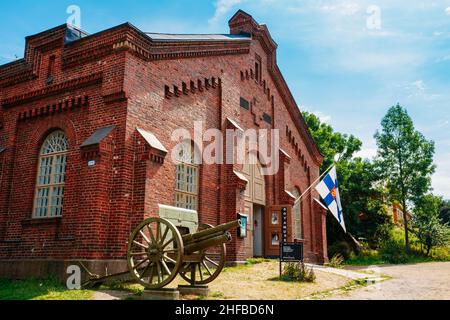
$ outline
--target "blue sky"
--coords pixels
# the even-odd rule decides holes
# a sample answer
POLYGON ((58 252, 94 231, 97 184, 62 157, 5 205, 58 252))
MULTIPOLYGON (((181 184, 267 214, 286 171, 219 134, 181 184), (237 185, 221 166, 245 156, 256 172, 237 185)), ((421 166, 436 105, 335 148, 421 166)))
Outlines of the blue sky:
POLYGON ((179 33, 228 33, 227 20, 240 8, 252 14, 258 22, 267 24, 274 38, 279 45, 278 63, 300 107, 316 113, 339 131, 354 134, 363 140, 364 144, 361 156, 372 157, 377 150, 372 136, 378 128, 382 117, 390 106, 398 102, 407 108, 417 127, 426 137, 435 141, 437 171, 433 178, 434 193, 450 198, 450 0, 413 0, 409 1, 389 0, 248 0, 191 1, 186 0, 172 1, 117 1, 51 0, 31 1, 16 0, 0 3, 1 27, 0 65, 23 56, 24 37, 64 23, 69 16, 66 11, 71 4, 81 7, 81 27, 91 33, 128 21, 145 31, 179 33))

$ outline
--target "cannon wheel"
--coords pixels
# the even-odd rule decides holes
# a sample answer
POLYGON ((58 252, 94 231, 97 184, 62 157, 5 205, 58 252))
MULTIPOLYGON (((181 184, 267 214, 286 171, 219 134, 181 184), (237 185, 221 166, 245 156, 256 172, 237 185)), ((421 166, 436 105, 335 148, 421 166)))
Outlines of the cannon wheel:
MULTIPOLYGON (((222 244, 212 248, 210 248, 201 252, 202 254, 201 262, 195 263, 185 262, 182 267, 180 271, 180 276, 186 281, 192 285, 194 285, 192 282, 192 268, 195 268, 195 284, 198 285, 205 285, 210 283, 216 279, 220 274, 225 266, 226 252, 226 244, 222 244)), ((199 227, 199 232, 207 229, 213 228, 213 226, 208 224, 204 224, 199 227)))
POLYGON ((127 259, 129 271, 135 280, 148 289, 157 289, 165 287, 174 280, 180 269, 184 252, 182 238, 177 228, 170 222, 164 219, 158 218, 149 218, 140 224, 132 233, 128 244, 127 259))

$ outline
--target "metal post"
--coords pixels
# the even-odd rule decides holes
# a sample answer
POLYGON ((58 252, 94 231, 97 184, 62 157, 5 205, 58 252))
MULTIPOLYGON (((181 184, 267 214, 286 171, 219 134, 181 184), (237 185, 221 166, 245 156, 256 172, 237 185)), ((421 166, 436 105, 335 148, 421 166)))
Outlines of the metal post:
POLYGON ((279 258, 280 262, 279 265, 280 279, 281 281, 282 275, 282 243, 280 246, 280 254, 279 252, 280 256, 279 258))
MULTIPOLYGON (((196 270, 196 265, 195 263, 191 263, 191 286, 195 286, 196 284, 196 274, 195 276, 196 270)), ((200 271, 201 273, 201 268, 200 271)))

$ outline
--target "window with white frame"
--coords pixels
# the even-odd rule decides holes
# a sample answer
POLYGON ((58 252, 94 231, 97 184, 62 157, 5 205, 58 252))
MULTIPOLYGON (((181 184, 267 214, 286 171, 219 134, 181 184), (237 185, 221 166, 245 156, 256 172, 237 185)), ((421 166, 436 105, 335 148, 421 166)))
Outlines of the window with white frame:
POLYGON ((65 182, 66 178, 67 156, 69 146, 67 138, 63 131, 55 131, 48 136, 42 145, 39 157, 34 204, 33 218, 44 218, 61 217, 63 212, 65 182))
POLYGON ((199 165, 196 164, 195 157, 195 148, 192 141, 185 141, 177 151, 178 153, 176 168, 175 191, 175 206, 181 208, 192 210, 197 210, 198 208, 199 171, 199 165))
MULTIPOLYGON (((297 239, 302 239, 302 235, 301 216, 302 215, 301 208, 301 201, 297 201, 293 208, 294 232, 294 238, 297 239)), ((295 188, 292 193, 294 195, 295 199, 297 199, 301 196, 299 188, 295 188)))

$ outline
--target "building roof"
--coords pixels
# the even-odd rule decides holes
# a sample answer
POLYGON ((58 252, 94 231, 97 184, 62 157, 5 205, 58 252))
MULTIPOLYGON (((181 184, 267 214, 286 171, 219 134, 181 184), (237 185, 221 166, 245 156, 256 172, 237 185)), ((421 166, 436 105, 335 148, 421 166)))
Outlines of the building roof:
POLYGON ((238 130, 242 132, 244 132, 244 131, 240 125, 234 120, 228 117, 227 116, 227 120, 238 130))
POLYGON ((149 132, 139 128, 137 128, 137 130, 146 141, 149 145, 151 147, 155 149, 159 150, 163 152, 168 153, 168 151, 156 137, 153 133, 149 132))
POLYGON ((81 146, 82 147, 86 147, 96 145, 98 144, 109 135, 116 127, 114 124, 113 126, 109 126, 101 128, 94 132, 81 146))
POLYGON ((238 171, 234 170, 233 172, 239 179, 248 183, 249 181, 244 174, 238 171))
MULTIPOLYGON (((295 100, 277 64, 276 52, 277 46, 266 25, 257 23, 252 16, 240 9, 229 21, 230 34, 188 34, 146 33, 129 23, 124 24, 90 35, 83 31, 66 24, 26 38, 26 47, 25 58, 0 66, 0 85, 14 83, 18 76, 23 82, 32 79, 35 75, 34 59, 34 52, 28 52, 46 44, 50 45, 57 43, 59 38, 63 37, 68 50, 72 46, 77 47, 71 58, 77 57, 84 54, 83 45, 90 48, 89 41, 95 41, 107 47, 104 41, 99 41, 101 36, 114 31, 123 35, 131 33, 130 41, 122 41, 116 44, 116 48, 130 50, 142 57, 151 60, 173 59, 228 54, 249 54, 251 39, 259 41, 267 56, 267 67, 269 74, 280 94, 281 98, 292 118, 297 129, 304 138, 306 147, 311 154, 314 162, 319 165, 323 162, 323 157, 314 140, 295 100)), ((73 59, 68 59, 68 64, 73 59)))
POLYGON ((246 40, 251 41, 251 35, 247 34, 237 34, 239 35, 233 34, 179 34, 157 33, 148 33, 144 33, 153 40, 156 41, 169 41, 167 42, 181 41, 185 42, 186 41, 239 41, 246 40))
POLYGON ((64 40, 65 44, 73 42, 85 37, 89 35, 88 33, 71 25, 67 25, 67 28, 65 34, 65 38, 64 40))
POLYGON ((290 155, 284 150, 280 148, 279 151, 287 157, 287 158, 292 159, 290 155))

